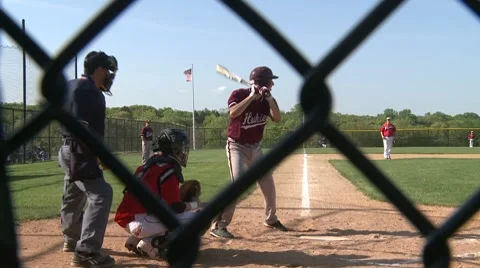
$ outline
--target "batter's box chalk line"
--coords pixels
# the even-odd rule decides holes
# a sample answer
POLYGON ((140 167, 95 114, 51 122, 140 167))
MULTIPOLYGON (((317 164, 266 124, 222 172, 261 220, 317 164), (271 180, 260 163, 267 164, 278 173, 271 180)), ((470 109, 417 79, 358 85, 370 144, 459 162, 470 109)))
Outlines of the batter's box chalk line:
MULTIPOLYGON (((416 258, 409 260, 402 261, 393 263, 380 262, 364 260, 359 260, 343 258, 337 258, 340 260, 355 263, 362 263, 368 265, 383 266, 392 267, 396 267, 408 264, 421 263, 423 262, 421 258, 416 258)), ((470 253, 458 254, 453 256, 454 259, 479 259, 480 257, 480 252, 473 252, 475 253, 470 253)))
POLYGON ((349 238, 336 236, 299 236, 299 239, 313 240, 326 241, 341 241, 350 240, 349 238))

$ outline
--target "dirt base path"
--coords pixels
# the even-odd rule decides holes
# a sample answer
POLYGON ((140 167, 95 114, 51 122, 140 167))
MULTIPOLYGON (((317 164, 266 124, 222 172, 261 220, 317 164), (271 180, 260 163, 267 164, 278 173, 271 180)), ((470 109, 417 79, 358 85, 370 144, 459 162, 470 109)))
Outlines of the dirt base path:
MULTIPOLYGON (((263 197, 259 189, 238 205, 234 219, 230 229, 237 237, 232 240, 217 240, 206 233, 196 267, 376 267, 381 266, 422 267, 421 256, 424 240, 403 216, 391 204, 369 200, 327 163, 330 158, 340 159, 345 157, 335 154, 306 156, 292 155, 277 167, 274 174, 277 188, 278 215, 280 220, 293 231, 286 233, 263 228, 263 197)), ((21 254, 25 267, 69 267, 72 254, 61 252, 62 242, 59 219, 24 223, 19 229, 21 242, 21 254)), ((455 259, 452 267, 480 267, 480 216, 475 217, 455 237, 450 243, 455 259)), ((123 248, 126 233, 115 224, 109 223, 104 245, 105 251, 116 257, 117 267, 168 267, 167 263, 137 258, 123 248)), ((454 209, 438 207, 421 207, 422 211, 436 224, 440 224, 452 213, 454 209)), ((395 158, 428 157, 458 157, 479 158, 480 155, 395 155, 395 158)), ((382 155, 368 155, 372 159, 382 158, 382 155)))

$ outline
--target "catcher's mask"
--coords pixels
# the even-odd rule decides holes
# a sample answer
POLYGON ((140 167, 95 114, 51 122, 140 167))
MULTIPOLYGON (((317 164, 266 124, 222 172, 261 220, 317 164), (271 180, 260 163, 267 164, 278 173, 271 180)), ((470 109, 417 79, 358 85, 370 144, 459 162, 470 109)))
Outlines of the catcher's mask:
POLYGON ((189 151, 189 140, 185 133, 180 129, 164 129, 161 133, 157 138, 153 146, 153 152, 162 152, 162 154, 169 156, 176 160, 181 166, 185 167, 187 166, 189 151))
POLYGON ((110 56, 105 53, 100 51, 101 52, 92 51, 85 57, 84 66, 86 76, 93 74, 98 67, 102 68, 108 71, 108 74, 105 76, 103 85, 99 87, 106 95, 113 96, 110 90, 118 70, 118 62, 114 56, 110 56))

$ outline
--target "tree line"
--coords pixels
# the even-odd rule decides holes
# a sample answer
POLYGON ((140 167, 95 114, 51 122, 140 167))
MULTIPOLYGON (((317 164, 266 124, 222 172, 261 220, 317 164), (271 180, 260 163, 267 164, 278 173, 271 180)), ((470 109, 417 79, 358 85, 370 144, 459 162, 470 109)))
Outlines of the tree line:
MULTIPOLYGON (((329 121, 360 146, 381 146, 378 130, 388 116, 392 117, 392 121, 400 131, 397 146, 403 145, 408 146, 439 146, 462 145, 468 134, 464 128, 475 129, 480 128, 480 116, 473 112, 451 115, 439 111, 426 113, 422 115, 416 115, 410 109, 396 110, 389 108, 376 115, 358 115, 338 113, 330 113, 329 121), (458 130, 444 130, 449 128, 463 128, 458 130)), ((185 128, 192 136, 192 111, 177 110, 170 107, 157 108, 146 105, 131 105, 120 107, 107 107, 107 116, 109 120, 109 126, 107 123, 107 136, 116 136, 116 143, 126 143, 118 142, 118 138, 137 138, 139 130, 143 125, 142 121, 150 119, 159 131, 165 125, 185 128)), ((212 148, 224 146, 229 117, 227 109, 206 109, 195 111, 196 143, 201 147, 212 148)), ((270 122, 266 123, 265 142, 267 146, 276 143, 285 135, 292 132, 302 124, 303 113, 300 103, 288 110, 282 112, 282 121, 277 124, 270 122)), ((23 103, 2 103, 0 107, 15 109, 14 115, 5 108, 3 112, 4 129, 8 133, 23 124, 23 103)), ((42 105, 30 105, 26 108, 31 111, 28 115, 40 110, 42 105)), ((310 140, 311 146, 316 146, 319 136, 317 135, 310 140)), ((57 127, 49 129, 49 135, 57 135, 57 127)), ((44 129, 40 136, 47 135, 44 129)))

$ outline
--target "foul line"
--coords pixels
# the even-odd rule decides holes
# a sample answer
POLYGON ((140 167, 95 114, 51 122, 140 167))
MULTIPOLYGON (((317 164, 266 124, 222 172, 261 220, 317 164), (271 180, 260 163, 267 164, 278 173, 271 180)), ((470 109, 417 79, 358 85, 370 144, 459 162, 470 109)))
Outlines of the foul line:
POLYGON ((308 171, 308 163, 307 156, 305 148, 303 148, 304 153, 303 162, 303 166, 302 187, 302 208, 306 210, 302 210, 302 216, 309 216, 310 214, 310 199, 309 192, 308 171))

